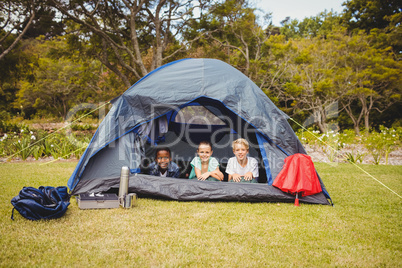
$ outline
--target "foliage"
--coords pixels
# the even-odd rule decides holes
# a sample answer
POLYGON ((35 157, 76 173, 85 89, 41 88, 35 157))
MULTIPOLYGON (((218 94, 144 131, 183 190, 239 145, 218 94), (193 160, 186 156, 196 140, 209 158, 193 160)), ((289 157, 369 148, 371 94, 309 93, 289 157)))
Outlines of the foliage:
POLYGON ((358 136, 353 130, 345 130, 341 132, 329 131, 325 133, 320 133, 320 131, 310 128, 306 131, 300 129, 295 133, 303 144, 307 145, 315 150, 319 150, 326 154, 330 162, 334 162, 336 160, 346 161, 352 163, 362 163, 366 156, 369 155, 372 157, 372 162, 377 166, 384 158, 384 163, 388 165, 389 154, 401 146, 402 142, 402 127, 394 128, 388 128, 381 125, 379 131, 364 132, 358 136))
POLYGON ((106 67, 117 75, 124 83, 126 87, 131 86, 133 82, 156 68, 186 49, 186 44, 179 45, 179 36, 182 29, 186 28, 188 21, 198 20, 195 10, 202 16, 205 7, 209 0, 187 1, 176 0, 172 1, 159 0, 145 1, 131 1, 111 0, 95 2, 91 1, 69 1, 51 0, 50 3, 69 20, 78 25, 75 39, 77 43, 82 44, 86 52, 103 63, 106 67))
POLYGON ((257 18, 253 9, 249 7, 248 1, 236 1, 235 0, 218 2, 212 6, 208 15, 203 19, 211 21, 203 25, 203 32, 209 40, 213 40, 212 45, 224 49, 225 56, 221 55, 224 59, 228 59, 231 64, 241 70, 245 75, 250 76, 250 70, 253 64, 261 58, 261 48, 264 41, 267 37, 263 29, 257 22, 257 18))
POLYGON ((331 33, 340 23, 340 17, 336 13, 324 11, 315 16, 307 18, 304 18, 301 22, 296 19, 292 20, 288 19, 284 21, 282 26, 280 30, 281 34, 285 35, 287 39, 293 39, 310 37, 325 36, 331 33))
POLYGON ((347 26, 349 30, 360 29, 366 30, 368 32, 375 28, 385 29, 389 24, 387 17, 401 12, 402 8, 401 2, 397 0, 351 0, 344 3, 345 9, 342 18, 343 23, 347 26))
POLYGON ((17 95, 17 99, 14 103, 14 107, 20 107, 26 111, 27 115, 36 114, 45 114, 59 116, 65 119, 70 109, 82 103, 91 103, 109 100, 115 97, 119 92, 123 92, 122 84, 116 81, 116 78, 111 72, 103 71, 100 62, 86 59, 81 59, 78 53, 69 51, 66 38, 60 38, 47 41, 40 38, 30 44, 31 53, 38 55, 37 66, 33 72, 34 82, 24 78, 20 83, 20 89, 17 95), (113 91, 108 89, 113 87, 113 91))
POLYGON ((7 133, 18 132, 21 128, 20 124, 16 123, 10 122, 7 120, 0 120, 0 133, 7 133))
POLYGON ((311 113, 321 132, 327 132, 327 122, 326 107, 337 101, 339 96, 334 83, 337 67, 337 52, 334 48, 333 43, 319 37, 315 38, 294 40, 288 43, 292 46, 293 53, 280 58, 275 55, 276 61, 280 63, 278 70, 282 77, 277 80, 278 85, 272 88, 275 94, 280 100, 282 105, 291 110, 293 114, 303 112, 311 113))
POLYGON ((385 157, 385 163, 388 164, 388 157, 390 153, 398 147, 401 143, 402 132, 402 128, 394 129, 389 129, 385 127, 381 126, 379 131, 381 132, 373 131, 366 133, 362 136, 364 145, 367 149, 369 153, 373 158, 374 164, 378 165, 382 157, 385 157))
POLYGON ((23 41, 19 42, 19 44, 12 52, 8 54, 0 60, 0 111, 6 111, 14 115, 19 114, 24 114, 23 108, 19 107, 15 107, 11 104, 16 100, 16 94, 19 88, 18 83, 21 79, 25 79, 27 81, 32 81, 32 72, 35 67, 36 57, 31 55, 30 53, 25 50, 28 41, 23 41))
MULTIPOLYGON (((35 16, 23 39, 17 42, 13 50, 0 59, 0 109, 25 118, 44 117, 64 117, 81 104, 95 104, 113 99, 146 74, 163 64, 186 57, 222 59, 241 71, 253 81, 284 111, 299 121, 312 119, 322 132, 328 131, 328 107, 336 103, 339 107, 337 119, 340 128, 354 127, 357 135, 363 125, 366 130, 383 124, 390 127, 400 120, 402 65, 400 58, 402 19, 400 4, 394 1, 352 0, 345 3, 345 11, 341 14, 326 11, 300 21, 292 20, 284 21, 280 29, 269 24, 264 28, 251 1, 174 0, 128 1, 114 0, 90 1, 75 1, 52 0, 46 2, 27 0, 8 0, 1 4, 0 24, 7 22, 7 2, 24 16, 11 16, 22 21, 34 12, 35 16), (378 27, 368 26, 370 20, 382 22, 378 27), (347 17, 354 18, 350 23, 356 23, 351 29, 347 17), (26 8, 35 3, 35 9, 26 8)), ((23 29, 22 25, 18 30, 7 36, 5 30, 0 32, 3 48, 11 45, 23 29)), ((264 18, 269 20, 271 13, 264 18)))
POLYGON ((383 126, 380 126, 380 131, 382 138, 383 145, 385 152, 385 163, 388 164, 388 162, 389 154, 393 151, 399 146, 401 145, 402 139, 402 128, 400 127, 396 129, 392 128, 391 129, 383 126))
POLYGON ((352 150, 353 151, 345 153, 345 157, 347 161, 353 164, 362 163, 365 155, 364 153, 356 152, 352 150))
POLYGON ((68 159, 72 157, 80 158, 85 149, 88 145, 92 134, 88 133, 76 134, 72 133, 68 134, 62 131, 58 132, 49 133, 42 130, 31 130, 24 126, 18 125, 18 131, 5 133, 3 135, 0 139, 0 157, 11 159, 19 158, 26 161, 28 157, 32 157, 36 160, 43 157, 52 157, 55 159, 63 158, 64 159, 68 159))
POLYGON ((32 39, 36 38, 40 36, 44 36, 48 40, 60 36, 64 34, 64 27, 65 29, 64 21, 57 18, 56 10, 52 9, 49 4, 48 6, 47 0, 38 0, 34 1, 39 4, 38 5, 34 19, 31 26, 28 29, 24 36, 24 39, 32 39))
POLYGON ((29 28, 32 24, 36 15, 36 11, 38 8, 40 1, 28 0, 4 0, 0 2, 0 61, 15 48, 18 46, 20 41, 26 33, 29 28))
POLYGON ((372 110, 376 109, 380 111, 384 111, 394 103, 401 101, 401 94, 402 90, 401 85, 401 73, 402 67, 401 63, 395 60, 392 53, 387 49, 377 49, 369 44, 376 39, 376 34, 367 35, 360 31, 359 33, 349 36, 342 34, 335 34, 330 38, 340 47, 344 47, 339 52, 339 71, 335 82, 337 87, 342 93, 341 104, 354 123, 355 132, 358 133, 360 125, 360 120, 364 120, 364 125, 367 131, 370 127, 370 114, 372 110), (359 105, 358 114, 351 108, 356 106, 357 102, 359 105))
POLYGON ((88 124, 72 124, 70 127, 72 131, 85 131, 96 130, 97 128, 97 126, 95 126, 88 124))
MULTIPOLYGON (((271 37, 264 42, 266 52, 259 62, 264 64, 264 68, 258 72, 255 80, 271 98, 276 99, 284 111, 298 117, 299 121, 305 120, 307 116, 311 116, 321 132, 327 132, 327 109, 333 105, 338 105, 340 111, 349 117, 357 134, 362 124, 369 130, 371 124, 370 117, 373 112, 383 113, 395 103, 401 103, 402 86, 401 75, 402 65, 394 56, 389 47, 383 48, 373 44, 380 39, 375 32, 368 34, 361 32, 349 34, 343 28, 335 27, 325 36, 294 39, 288 40, 278 37, 271 37)), ((338 120, 344 120, 345 117, 338 117, 338 120)))

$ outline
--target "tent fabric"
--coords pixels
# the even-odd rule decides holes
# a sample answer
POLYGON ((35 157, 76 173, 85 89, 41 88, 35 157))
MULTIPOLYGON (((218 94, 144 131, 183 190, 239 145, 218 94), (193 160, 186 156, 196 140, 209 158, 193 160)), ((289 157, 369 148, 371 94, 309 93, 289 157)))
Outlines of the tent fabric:
POLYGON ((295 154, 288 157, 284 160, 285 163, 282 170, 275 179, 272 185, 286 192, 294 194, 296 193, 300 193, 304 196, 313 195, 322 192, 321 185, 312 161, 310 156, 302 154, 295 154))
MULTIPOLYGON (((140 197, 148 197, 168 200, 187 201, 225 201, 248 202, 281 202, 292 203, 296 199, 293 195, 286 193, 275 187, 266 184, 252 183, 235 183, 191 180, 171 178, 165 178, 141 174, 132 174, 129 178, 129 184, 128 191, 136 193, 140 197)), ((300 197, 300 202, 304 203, 313 204, 329 205, 328 201, 322 192, 321 193, 304 197, 300 197)), ((119 188, 119 177, 114 178, 106 178, 104 184, 100 185, 97 190, 101 192, 113 188, 119 188)), ((92 186, 93 180, 85 182, 82 186, 82 191, 90 191, 94 188, 92 186)))
MULTIPOLYGON (((272 184, 272 179, 278 175, 282 168, 284 159, 289 155, 306 152, 287 121, 289 117, 274 105, 270 99, 247 77, 235 68, 221 61, 213 59, 186 59, 167 64, 155 70, 140 80, 120 96, 112 100, 112 107, 98 128, 67 184, 72 194, 76 194, 103 189, 107 179, 119 177, 122 166, 129 166, 132 173, 138 173, 144 157, 151 157, 157 145, 169 145, 173 153, 173 159, 181 159, 188 163, 195 155, 197 144, 202 138, 215 139, 213 156, 221 159, 222 163, 232 156, 231 143, 235 138, 242 137, 254 142, 256 146, 250 147, 250 156, 259 158, 265 169, 270 172, 268 184, 272 184), (202 106, 225 123, 224 125, 210 125, 208 131, 199 126, 179 123, 174 121, 179 111, 187 106, 202 106), (146 137, 148 126, 160 126, 153 133, 146 137), (165 118, 168 124, 168 132, 166 132, 165 118), (82 186, 91 185, 91 189, 82 186), (163 119, 163 126, 158 124, 163 119), (191 136, 186 134, 192 132, 191 136)), ((329 197, 323 184, 324 194, 329 197)))

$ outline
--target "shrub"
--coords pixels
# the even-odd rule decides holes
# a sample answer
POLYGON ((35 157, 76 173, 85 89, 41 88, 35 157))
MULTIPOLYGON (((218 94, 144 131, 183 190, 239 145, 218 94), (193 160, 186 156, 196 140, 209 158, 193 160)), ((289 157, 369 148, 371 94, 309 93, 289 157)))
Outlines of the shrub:
POLYGON ((89 131, 96 130, 97 127, 93 126, 90 124, 73 124, 70 126, 72 131, 89 131))
POLYGON ((42 157, 48 157, 52 156, 54 159, 75 157, 80 158, 88 145, 92 135, 84 133, 79 135, 71 134, 67 134, 64 132, 50 134, 42 130, 30 130, 26 127, 22 127, 16 132, 7 133, 0 137, 0 156, 9 158, 18 157, 25 161, 28 157, 32 156, 37 160, 42 157))
POLYGON ((307 131, 303 130, 304 129, 299 129, 296 133, 299 139, 303 144, 316 145, 317 141, 320 136, 320 131, 316 130, 313 128, 308 128, 307 131))
POLYGON ((385 152, 385 163, 388 164, 388 162, 389 154, 393 151, 399 146, 401 145, 402 131, 402 127, 400 127, 396 129, 392 128, 390 129, 386 127, 382 126, 380 126, 380 133, 383 145, 383 148, 385 152))
POLYGON ((351 163, 355 164, 359 162, 362 163, 365 155, 364 153, 354 152, 353 150, 350 152, 345 153, 345 157, 348 162, 351 163))
POLYGON ((380 132, 372 131, 368 133, 364 133, 362 137, 363 143, 366 148, 368 152, 373 158, 374 164, 378 165, 380 162, 382 157, 385 157, 385 163, 388 164, 388 158, 390 153, 398 147, 401 143, 400 139, 401 135, 402 128, 398 128, 396 129, 392 128, 390 129, 380 125, 380 132))

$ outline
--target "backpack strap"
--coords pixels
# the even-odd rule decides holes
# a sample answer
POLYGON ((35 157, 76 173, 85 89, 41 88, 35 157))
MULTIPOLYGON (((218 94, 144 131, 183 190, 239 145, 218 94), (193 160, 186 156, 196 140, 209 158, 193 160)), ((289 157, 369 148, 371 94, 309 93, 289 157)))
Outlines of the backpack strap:
POLYGON ((12 220, 14 220, 14 213, 15 207, 13 207, 11 217, 12 220))

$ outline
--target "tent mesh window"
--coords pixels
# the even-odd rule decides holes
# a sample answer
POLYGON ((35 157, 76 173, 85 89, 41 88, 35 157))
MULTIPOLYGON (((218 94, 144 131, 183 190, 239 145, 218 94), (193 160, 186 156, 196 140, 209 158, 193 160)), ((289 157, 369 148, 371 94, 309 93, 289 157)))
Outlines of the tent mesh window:
POLYGON ((183 108, 177 113, 177 114, 174 121, 178 123, 192 124, 203 125, 225 125, 225 123, 220 119, 203 106, 187 106, 183 108))

